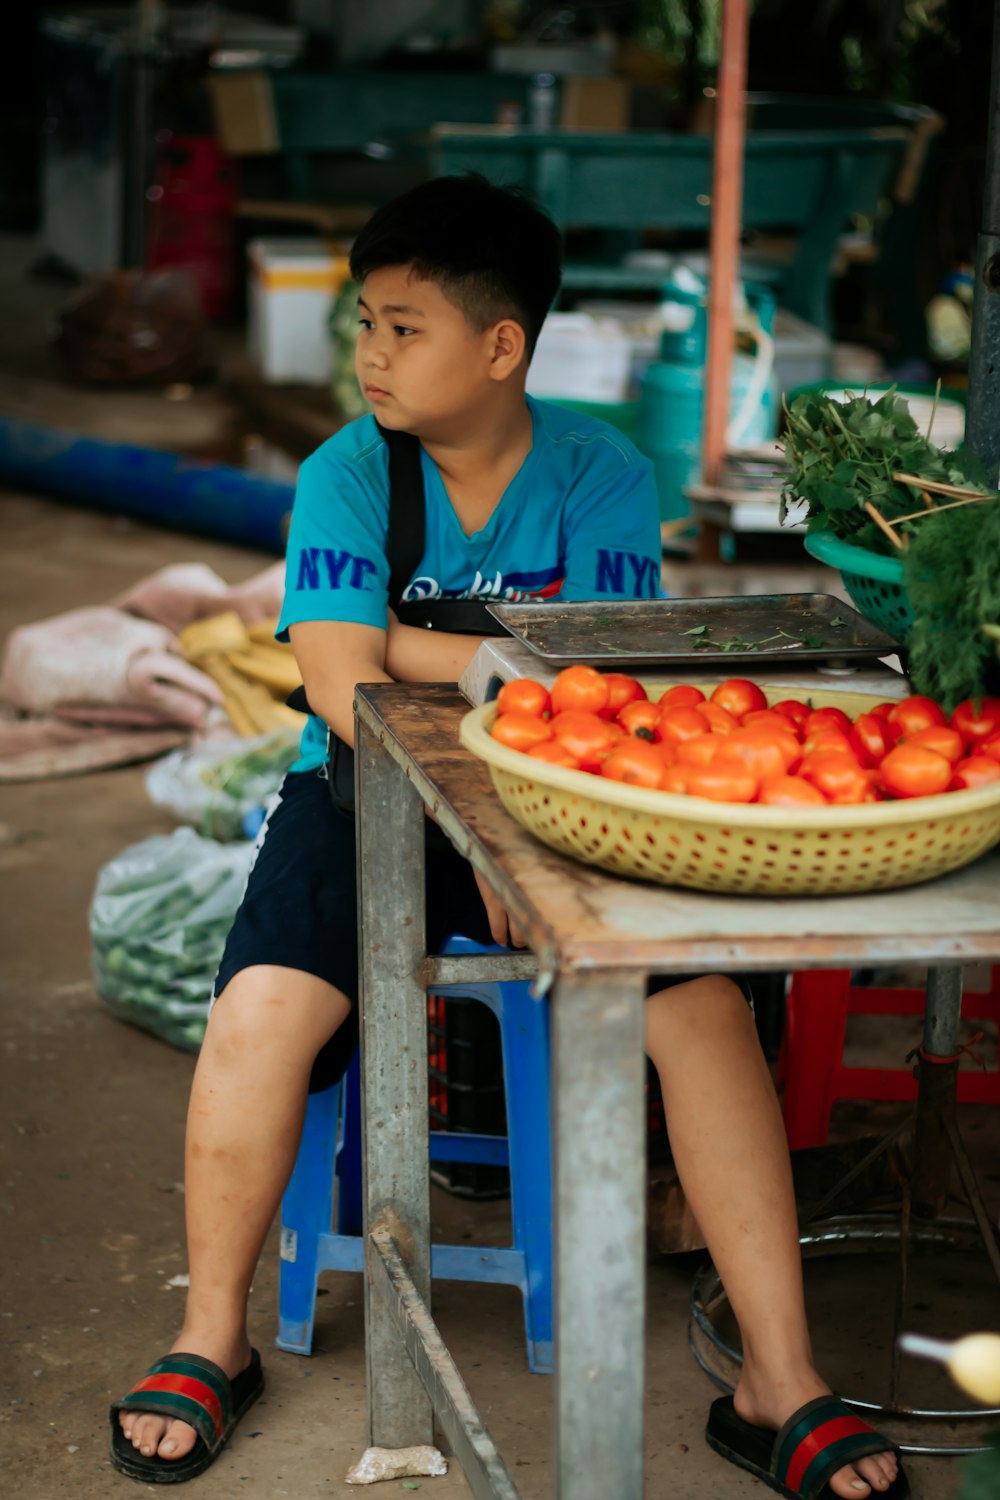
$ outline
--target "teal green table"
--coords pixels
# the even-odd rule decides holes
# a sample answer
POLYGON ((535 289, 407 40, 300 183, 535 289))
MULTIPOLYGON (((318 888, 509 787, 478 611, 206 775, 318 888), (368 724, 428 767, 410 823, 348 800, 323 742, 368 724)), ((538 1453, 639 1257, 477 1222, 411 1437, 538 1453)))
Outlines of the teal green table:
MULTIPOLYGON (((531 189, 560 227, 631 233, 652 229, 708 232, 711 220, 713 137, 653 131, 597 132, 440 124, 431 131, 430 162, 435 175, 476 169, 495 181, 531 189)), ((793 231, 796 237, 791 262, 774 276, 782 305, 820 329, 830 330, 830 270, 839 237, 854 215, 871 215, 894 178, 910 137, 905 128, 861 128, 750 132, 747 137, 744 166, 743 223, 746 231, 793 231)), ((608 261, 569 262, 563 285, 598 289, 657 288, 664 277, 661 269, 625 267, 608 261)))

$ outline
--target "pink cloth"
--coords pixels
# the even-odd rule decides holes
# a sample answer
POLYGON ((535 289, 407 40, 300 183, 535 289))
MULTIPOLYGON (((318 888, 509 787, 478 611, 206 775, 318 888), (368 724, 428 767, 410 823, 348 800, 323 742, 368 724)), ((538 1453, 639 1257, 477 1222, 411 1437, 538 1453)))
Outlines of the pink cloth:
POLYGON ((198 563, 170 565, 140 581, 113 602, 114 606, 132 615, 157 622, 177 634, 190 622, 234 610, 248 626, 279 615, 282 603, 284 583, 284 563, 277 562, 240 584, 231 587, 207 565, 198 563))
POLYGON ((12 707, 34 714, 50 714, 93 723, 133 724, 140 726, 171 723, 198 729, 205 724, 209 709, 223 700, 217 683, 182 658, 176 638, 161 626, 107 606, 79 610, 16 629, 7 640, 0 672, 0 694, 12 707))
POLYGON ((248 626, 279 615, 283 590, 283 563, 275 563, 234 588, 203 563, 167 566, 134 585, 110 605, 81 609, 14 629, 5 644, 0 665, 0 783, 75 774, 154 758, 187 742, 192 732, 210 735, 224 717, 222 693, 215 681, 184 658, 176 635, 187 623, 235 610, 248 626))
POLYGON ((76 724, 50 716, 20 717, 0 706, 0 784, 86 773, 155 758, 186 743, 189 738, 188 730, 176 728, 119 729, 89 724, 76 724))

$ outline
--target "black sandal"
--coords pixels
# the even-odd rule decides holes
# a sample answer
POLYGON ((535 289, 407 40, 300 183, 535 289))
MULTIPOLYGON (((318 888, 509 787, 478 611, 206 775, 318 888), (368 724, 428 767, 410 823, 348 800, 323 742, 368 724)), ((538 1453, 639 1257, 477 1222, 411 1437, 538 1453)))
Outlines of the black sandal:
POLYGON ((124 1398, 112 1404, 110 1415, 112 1429, 111 1462, 117 1470, 128 1476, 146 1483, 181 1483, 200 1475, 213 1463, 241 1418, 262 1393, 264 1383, 259 1354, 253 1349, 249 1366, 230 1382, 224 1371, 211 1361, 195 1354, 173 1353, 156 1362, 124 1398), (118 1417, 122 1410, 159 1415, 189 1423, 199 1436, 190 1453, 175 1461, 139 1453, 125 1436, 118 1417))
MULTIPOLYGON (((705 1440, 719 1454, 757 1477, 788 1500, 838 1500, 826 1482, 838 1469, 861 1458, 885 1452, 899 1454, 895 1446, 860 1419, 846 1404, 832 1394, 814 1399, 795 1411, 778 1432, 748 1423, 735 1411, 732 1396, 717 1399, 711 1405, 705 1440)), ((871 1489, 869 1500, 907 1500, 911 1490, 901 1468, 888 1490, 871 1489)))

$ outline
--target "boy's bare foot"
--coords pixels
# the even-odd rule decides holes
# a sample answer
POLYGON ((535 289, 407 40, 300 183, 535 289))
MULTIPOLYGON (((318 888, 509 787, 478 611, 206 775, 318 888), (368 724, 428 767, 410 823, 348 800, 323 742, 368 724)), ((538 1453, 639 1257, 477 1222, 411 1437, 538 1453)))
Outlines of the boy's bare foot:
MULTIPOLYGON (((196 1431, 187 1423, 151 1413, 121 1411, 118 1417, 125 1437, 144 1458, 156 1456, 168 1461, 176 1461, 190 1452, 197 1441, 196 1431)), ((207 1332, 183 1330, 168 1352, 195 1354, 211 1360, 222 1369, 231 1381, 247 1368, 251 1359, 251 1348, 245 1334, 236 1340, 223 1341, 207 1332)))
MULTIPOLYGON (((830 1389, 813 1370, 796 1377, 785 1375, 779 1380, 760 1378, 745 1366, 733 1397, 736 1413, 749 1423, 778 1431, 793 1413, 809 1401, 830 1393, 830 1389)), ((828 1480, 830 1490, 844 1500, 865 1500, 868 1495, 878 1495, 887 1490, 897 1476, 898 1466, 895 1453, 888 1451, 857 1460, 838 1470, 828 1480)))

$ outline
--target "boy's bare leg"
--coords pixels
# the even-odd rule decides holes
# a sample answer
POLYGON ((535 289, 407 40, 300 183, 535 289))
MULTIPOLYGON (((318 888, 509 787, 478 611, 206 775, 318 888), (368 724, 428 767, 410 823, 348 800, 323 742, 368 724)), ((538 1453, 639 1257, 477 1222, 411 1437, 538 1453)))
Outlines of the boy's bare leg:
MULTIPOLYGON (((242 971, 229 982, 213 1009, 193 1081, 186 1134, 185 1193, 190 1281, 184 1325, 172 1348, 210 1358, 232 1378, 246 1368, 251 1354, 246 1329, 246 1300, 260 1253, 294 1163, 300 1138, 310 1072, 317 1052, 348 1016, 350 1005, 345 996, 324 981, 296 970, 273 966, 253 966, 242 971)), ((120 1416, 124 1433, 141 1453, 176 1460, 191 1450, 197 1436, 189 1424, 125 1411, 120 1416)))
MULTIPOLYGON (((660 1078, 675 1165, 741 1329, 745 1363, 733 1398, 738 1413, 749 1422, 777 1430, 800 1405, 830 1390, 815 1369, 805 1314, 795 1204, 787 1144, 775 1090, 758 1041, 752 1013, 737 985, 717 976, 695 980, 652 996, 647 1004, 646 1047, 660 1078)), ((829 1483, 835 1494, 854 1500, 885 1490, 896 1475, 896 1456, 887 1452, 839 1469, 829 1483)))

